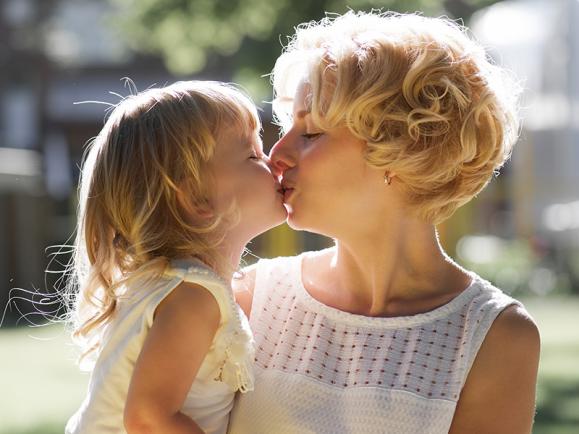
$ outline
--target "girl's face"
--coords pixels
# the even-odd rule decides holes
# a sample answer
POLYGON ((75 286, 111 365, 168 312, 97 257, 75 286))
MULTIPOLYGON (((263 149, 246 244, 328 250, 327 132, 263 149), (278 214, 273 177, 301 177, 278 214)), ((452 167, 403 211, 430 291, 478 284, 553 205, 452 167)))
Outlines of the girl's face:
POLYGON ((332 237, 338 237, 351 228, 353 223, 361 223, 366 213, 381 212, 378 208, 384 191, 383 172, 369 167, 364 158, 365 142, 357 138, 344 126, 323 131, 313 123, 307 109, 306 100, 310 87, 303 81, 298 88, 293 102, 293 123, 285 135, 274 145, 270 154, 271 162, 277 175, 281 175, 281 182, 284 189, 284 200, 288 213, 288 223, 292 228, 306 230, 332 237))
POLYGON ((215 181, 213 207, 217 213, 227 213, 232 210, 236 214, 233 221, 234 225, 229 233, 244 242, 249 240, 284 221, 287 214, 283 205, 283 193, 280 185, 269 166, 269 160, 263 152, 261 140, 257 133, 244 134, 239 131, 230 130, 218 141, 211 164, 212 172, 215 181))

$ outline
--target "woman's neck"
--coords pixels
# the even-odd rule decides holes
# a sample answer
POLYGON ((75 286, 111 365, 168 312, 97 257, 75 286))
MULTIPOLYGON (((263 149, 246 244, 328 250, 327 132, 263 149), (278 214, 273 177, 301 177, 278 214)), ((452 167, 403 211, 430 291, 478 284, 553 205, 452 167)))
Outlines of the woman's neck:
POLYGON ((471 279, 469 275, 457 265, 446 255, 441 247, 434 226, 416 221, 405 220, 398 225, 391 225, 390 230, 384 229, 370 232, 353 234, 337 240, 334 248, 313 260, 317 263, 304 264, 304 283, 314 296, 331 300, 330 304, 339 309, 369 316, 398 316, 429 310, 447 301, 467 286, 471 279))

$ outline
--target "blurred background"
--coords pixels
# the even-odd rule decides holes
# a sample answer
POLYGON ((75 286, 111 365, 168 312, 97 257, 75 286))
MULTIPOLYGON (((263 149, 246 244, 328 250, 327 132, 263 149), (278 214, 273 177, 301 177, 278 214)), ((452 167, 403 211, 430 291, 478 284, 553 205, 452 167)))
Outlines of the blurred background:
MULTIPOLYGON (((0 307, 3 319, 0 331, 0 434, 59 433, 84 396, 88 377, 78 372, 67 334, 61 325, 42 326, 44 313, 59 310, 46 294, 53 293, 67 256, 65 245, 70 244, 75 222, 77 180, 84 146, 102 128, 106 106, 94 103, 74 104, 87 101, 119 102, 118 95, 130 94, 129 76, 138 90, 183 79, 213 79, 241 83, 262 109, 266 150, 276 141, 279 132, 271 123, 269 72, 293 28, 301 22, 321 19, 326 12, 379 8, 461 19, 498 62, 510 69, 524 81, 524 129, 511 160, 483 193, 440 227, 441 239, 450 256, 524 302, 539 325, 543 339, 535 433, 579 433, 579 169, 579 0, 423 0, 409 1, 319 0, 0 0, 0 307)), ((254 240, 245 261, 330 246, 332 240, 280 227, 254 240)))

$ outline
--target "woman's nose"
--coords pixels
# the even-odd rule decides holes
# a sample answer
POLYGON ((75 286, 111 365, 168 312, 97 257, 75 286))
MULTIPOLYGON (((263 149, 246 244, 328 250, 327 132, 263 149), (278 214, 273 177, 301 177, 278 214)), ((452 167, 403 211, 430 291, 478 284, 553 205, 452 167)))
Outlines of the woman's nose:
POLYGON ((263 158, 263 160, 271 173, 276 177, 280 176, 276 173, 275 172, 275 168, 269 156, 265 155, 263 158))
POLYGON ((272 171, 276 176, 281 176, 286 170, 295 166, 296 164, 296 153, 295 146, 292 146, 291 138, 287 133, 275 143, 270 152, 269 157, 269 164, 272 171))

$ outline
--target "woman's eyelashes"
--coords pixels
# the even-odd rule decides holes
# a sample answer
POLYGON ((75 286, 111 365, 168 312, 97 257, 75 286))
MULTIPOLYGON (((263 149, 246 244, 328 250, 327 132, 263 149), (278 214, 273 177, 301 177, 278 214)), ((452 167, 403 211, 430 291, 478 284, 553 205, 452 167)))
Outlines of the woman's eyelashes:
POLYGON ((321 133, 305 133, 301 136, 307 140, 314 140, 322 135, 323 133, 319 132, 321 133))

